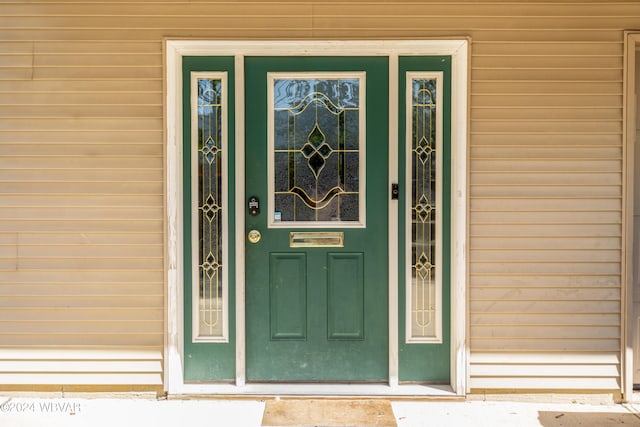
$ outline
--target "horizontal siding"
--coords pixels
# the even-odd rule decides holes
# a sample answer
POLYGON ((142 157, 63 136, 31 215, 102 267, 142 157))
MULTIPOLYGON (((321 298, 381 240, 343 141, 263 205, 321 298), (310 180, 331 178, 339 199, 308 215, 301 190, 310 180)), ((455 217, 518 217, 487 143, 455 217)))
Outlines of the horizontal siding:
POLYGON ((470 385, 471 389, 619 389, 619 363, 621 290, 620 285, 622 246, 622 52, 620 43, 588 43, 588 39, 571 43, 561 37, 555 42, 544 37, 538 42, 474 41, 472 65, 470 193, 470 342, 471 352, 470 385))
POLYGON ((162 351, 142 347, 138 344, 127 347, 95 348, 83 347, 63 349, 39 348, 0 348, 0 381, 4 384, 54 385, 95 385, 128 386, 136 385, 149 386, 158 386, 162 384, 162 351))
MULTIPOLYGON (((639 26, 640 4, 636 1, 433 1, 397 2, 365 1, 329 2, 275 1, 209 2, 143 1, 114 3, 87 0, 73 3, 52 0, 43 2, 9 1, 0 6, 0 315, 0 344, 29 348, 42 344, 72 347, 85 344, 115 348, 145 346, 161 352, 163 341, 163 98, 162 39, 167 38, 271 39, 414 38, 472 37, 469 256, 471 388, 617 389, 619 371, 622 235, 622 162, 623 30, 639 26)), ((78 377, 68 368, 49 373, 46 355, 25 374, 10 374, 18 365, 6 364, 0 381, 8 384, 58 381, 156 383, 156 372, 118 373, 94 365, 94 374, 78 377)), ((59 359, 70 360, 75 353, 71 350, 59 359)))
POLYGON ((0 85, 0 149, 2 153, 0 203, 0 249, 0 307, 0 334, 2 345, 20 349, 18 361, 0 352, 0 380, 3 384, 140 385, 162 385, 162 344, 164 340, 163 281, 163 176, 161 63, 160 41, 140 43, 105 44, 98 50, 86 43, 5 44, 0 50, 3 59, 29 52, 37 56, 31 65, 40 69, 21 82, 10 79, 19 69, 0 74, 0 85), (32 347, 44 345, 70 349, 56 354, 32 347), (141 63, 132 70, 125 64, 134 57, 141 63), (33 360, 24 360, 26 351, 33 355, 33 360))
MULTIPOLYGON (((66 19, 44 5, 15 3, 2 5, 3 25, 31 26, 19 17, 37 20, 45 40, 12 42, 0 36, 0 184, 0 344, 0 380, 3 384, 120 385, 161 386, 164 335, 163 222, 163 173, 162 48, 161 38, 132 42, 89 42, 99 30, 89 29, 78 39, 54 36, 66 19), (26 17, 33 5, 50 17, 26 17), (62 349, 53 352, 39 346, 62 349)), ((11 38, 23 30, 15 29, 4 32, 11 38)), ((91 20, 70 18, 69 24, 84 22, 91 20)))
POLYGON ((571 350, 561 353, 545 352, 541 350, 508 354, 501 353, 473 352, 470 362, 471 386, 475 390, 514 389, 546 390, 553 389, 594 390, 614 390, 619 388, 620 360, 614 353, 579 353, 571 350))

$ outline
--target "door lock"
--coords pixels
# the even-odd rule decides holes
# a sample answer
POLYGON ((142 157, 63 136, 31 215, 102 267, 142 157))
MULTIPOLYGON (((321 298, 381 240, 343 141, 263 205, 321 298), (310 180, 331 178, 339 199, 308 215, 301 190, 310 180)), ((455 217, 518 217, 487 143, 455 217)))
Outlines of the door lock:
POLYGON ((254 196, 251 196, 248 201, 248 207, 249 215, 251 216, 255 216, 259 215, 260 211, 260 203, 258 198, 254 196))
POLYGON ((391 199, 394 200, 398 200, 399 198, 399 184, 397 183, 392 183, 391 186, 391 199))

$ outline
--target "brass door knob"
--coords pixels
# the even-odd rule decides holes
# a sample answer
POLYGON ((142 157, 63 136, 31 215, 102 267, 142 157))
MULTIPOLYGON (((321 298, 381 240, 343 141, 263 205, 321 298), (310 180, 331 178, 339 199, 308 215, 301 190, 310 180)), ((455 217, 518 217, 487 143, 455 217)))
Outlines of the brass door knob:
POLYGON ((257 230, 250 230, 248 234, 248 238, 249 242, 254 244, 259 242, 261 238, 261 233, 257 230))

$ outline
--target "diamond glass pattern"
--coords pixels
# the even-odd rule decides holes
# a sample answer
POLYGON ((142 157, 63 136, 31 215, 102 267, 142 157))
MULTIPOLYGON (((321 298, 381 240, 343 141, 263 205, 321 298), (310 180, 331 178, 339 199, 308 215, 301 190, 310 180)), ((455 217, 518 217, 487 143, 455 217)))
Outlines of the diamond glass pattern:
POLYGON ((411 201, 412 211, 412 272, 410 337, 415 338, 433 337, 436 333, 436 284, 435 280, 436 268, 436 182, 436 115, 436 79, 411 79, 412 103, 411 107, 412 151, 411 177, 412 187, 411 201))
POLYGON ((273 80, 274 132, 274 212, 279 212, 280 222, 321 222, 326 221, 357 222, 360 218, 359 208, 360 204, 359 180, 360 172, 360 107, 359 102, 360 78, 321 78, 279 79, 273 80))
POLYGON ((198 204, 198 273, 199 277, 198 322, 197 329, 199 337, 223 337, 222 267, 222 194, 221 179, 222 155, 222 81, 218 79, 198 79, 198 102, 197 106, 198 114, 197 180, 198 204))

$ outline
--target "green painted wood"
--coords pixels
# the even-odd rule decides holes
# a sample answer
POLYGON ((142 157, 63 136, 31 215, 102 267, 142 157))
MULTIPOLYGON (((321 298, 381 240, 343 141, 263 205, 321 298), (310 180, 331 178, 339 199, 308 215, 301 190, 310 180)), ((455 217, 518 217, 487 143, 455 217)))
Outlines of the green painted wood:
POLYGON ((328 280, 327 284, 328 292, 327 304, 328 324, 328 340, 364 340, 364 315, 365 311, 364 302, 364 253, 329 253, 327 262, 328 280))
MULTIPOLYGON (((388 151, 388 59, 379 57, 340 58, 310 57, 248 57, 245 62, 246 88, 246 160, 246 195, 259 197, 262 209, 258 216, 247 216, 246 232, 254 228, 262 233, 262 239, 256 244, 246 243, 246 364, 248 381, 386 381, 388 377, 388 224, 387 206, 388 183, 387 155, 388 151), (367 107, 366 130, 367 179, 366 228, 339 230, 345 233, 345 248, 289 248, 289 229, 268 229, 267 224, 267 73, 273 71, 367 71, 366 91, 367 107), (270 279, 270 253, 306 253, 307 287, 307 340, 272 340, 270 330, 270 279), (328 253, 364 253, 364 339, 328 340, 328 284, 327 261, 328 253)), ((348 324, 353 314, 345 314, 348 324)))
POLYGON ((269 269, 270 279, 270 290, 269 294, 271 335, 271 340, 305 340, 307 329, 307 292, 306 255, 302 253, 271 253, 269 269))
MULTIPOLYGON (((191 232, 192 228, 190 211, 195 204, 191 199, 191 127, 191 114, 190 73, 198 71, 226 71, 228 75, 228 129, 233 130, 235 126, 234 107, 234 57, 184 57, 183 62, 183 138, 183 208, 185 213, 183 220, 184 250, 183 254, 184 276, 183 298, 184 304, 184 375, 185 381, 230 380, 235 379, 235 260, 229 256, 228 272, 229 284, 228 314, 229 322, 229 343, 193 343, 192 338, 192 309, 191 305, 192 293, 191 285, 192 281, 191 261, 193 256, 191 246, 191 232)), ((234 152, 235 140, 233 132, 228 133, 227 167, 230 172, 228 179, 229 188, 235 188, 234 166, 235 162, 234 152)), ((229 191, 229 200, 224 202, 229 212, 229 230, 235 229, 235 198, 233 191, 229 191)), ((235 252, 235 242, 231 238, 227 249, 231 255, 235 252)))
MULTIPOLYGON (((386 190, 388 186, 386 161, 387 103, 382 95, 387 93, 386 59, 377 58, 277 58, 248 58, 247 65, 248 94, 247 99, 247 195, 258 195, 266 208, 266 71, 367 71, 367 98, 369 102, 367 120, 367 189, 367 230, 346 230, 345 259, 340 259, 337 251, 317 248, 306 250, 304 254, 309 284, 307 295, 307 339, 279 339, 283 346, 273 345, 271 336, 274 326, 270 319, 270 289, 277 280, 270 275, 270 253, 292 254, 288 244, 288 230, 266 230, 266 216, 247 219, 247 230, 258 227, 264 235, 262 241, 256 245, 247 244, 247 371, 249 380, 387 380, 387 372, 387 243, 386 190), (329 267, 330 263, 340 264, 358 251, 362 251, 363 315, 355 314, 359 309, 347 312, 339 304, 351 299, 350 307, 354 308, 357 291, 339 288, 338 281, 359 282, 358 272, 348 279, 339 271, 348 268, 343 265, 329 267), (363 324, 364 340, 356 325, 360 318, 363 324), (383 106, 372 112, 372 103, 379 103, 383 106), (371 191, 382 187, 384 191, 371 191)), ((231 258, 229 268, 229 307, 230 343, 193 343, 191 339, 191 286, 184 288, 185 314, 185 381, 232 380, 235 376, 235 265, 231 258)), ((445 261, 443 286, 444 344, 404 344, 404 287, 400 285, 400 381, 448 382, 450 369, 450 316, 449 263, 445 261)), ((446 57, 415 58, 403 57, 400 61, 399 123, 404 123, 404 81, 402 77, 405 71, 443 70, 445 74, 445 195, 450 193, 450 60, 446 57)), ((227 71, 229 75, 229 130, 234 129, 233 102, 233 58, 195 58, 185 58, 183 65, 184 123, 190 123, 189 71, 227 71)), ((184 265, 190 265, 192 253, 189 238, 191 234, 190 215, 184 215, 184 233, 185 237, 184 265)), ((445 198, 444 255, 450 253, 449 197, 445 198)), ((299 281, 301 266, 299 258, 296 268, 278 266, 288 277, 287 283, 299 281)), ((404 176, 404 127, 400 126, 400 176, 404 176)), ((235 228, 234 195, 230 191, 230 230, 235 228)), ((190 163, 186 156, 183 162, 185 186, 190 181, 190 163)), ((185 187, 184 209, 187 213, 191 206, 190 191, 185 187)), ((184 153, 189 151, 190 131, 187 126, 184 132, 184 153)), ((405 246, 404 223, 399 228, 400 248, 405 246)), ((229 149, 228 170, 233 171, 234 149, 229 149)), ((400 193, 400 218, 404 218, 404 194, 400 193)), ((281 313, 288 313, 289 302, 281 301, 281 313)), ((191 283, 191 270, 186 268, 184 283, 191 283)), ((229 146, 233 148, 234 134, 229 131, 229 146)), ((235 179, 232 172, 228 184, 234 189, 235 179)), ((301 318, 298 313, 287 320, 292 324, 300 323, 290 319, 301 318)), ((405 262, 405 253, 400 251, 400 266, 405 262)), ((404 283, 404 269, 400 270, 400 283, 404 283)), ((235 242, 231 241, 229 251, 233 255, 235 242)))
POLYGON ((450 383, 450 280, 451 226, 450 222, 451 202, 450 196, 451 188, 451 57, 446 57, 399 57, 399 64, 399 177, 406 177, 406 130, 404 125, 406 118, 406 71, 444 71, 443 124, 443 228, 442 303, 443 309, 442 318, 443 340, 442 344, 424 343, 415 343, 407 344, 405 339, 406 319, 405 297, 406 269, 406 235, 405 231, 406 205, 406 198, 410 196, 411 183, 404 182, 401 187, 406 190, 400 192, 399 207, 399 282, 399 381, 421 381, 435 383, 450 383))

